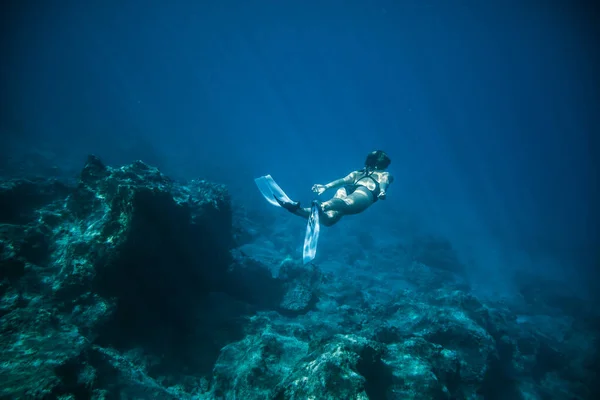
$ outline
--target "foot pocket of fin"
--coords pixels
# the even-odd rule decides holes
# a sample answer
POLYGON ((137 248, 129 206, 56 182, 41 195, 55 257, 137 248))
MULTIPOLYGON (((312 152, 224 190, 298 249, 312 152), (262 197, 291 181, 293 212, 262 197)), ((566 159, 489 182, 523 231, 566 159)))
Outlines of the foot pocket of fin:
POLYGON ((300 207, 300 203, 291 201, 287 202, 278 198, 274 195, 274 198, 280 206, 291 212, 293 212, 299 209, 300 207))

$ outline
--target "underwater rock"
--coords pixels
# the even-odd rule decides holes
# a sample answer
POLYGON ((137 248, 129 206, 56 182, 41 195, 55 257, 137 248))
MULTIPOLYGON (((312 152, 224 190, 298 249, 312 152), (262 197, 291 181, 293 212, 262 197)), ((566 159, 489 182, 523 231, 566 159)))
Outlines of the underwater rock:
POLYGON ((317 302, 319 283, 323 277, 319 269, 314 266, 304 266, 297 261, 287 257, 281 261, 282 255, 265 249, 254 248, 250 245, 246 245, 232 251, 234 260, 230 268, 230 278, 228 282, 228 293, 237 298, 265 309, 275 309, 287 315, 299 315, 310 311, 317 302))
POLYGON ((464 266, 460 261, 457 254, 450 241, 444 238, 432 235, 423 235, 414 238, 410 247, 409 252, 413 260, 419 263, 435 268, 460 274, 464 272, 464 266))
POLYGON ((278 270, 278 279, 283 282, 284 288, 284 294, 280 304, 280 310, 285 313, 298 314, 308 312, 317 303, 317 294, 322 275, 318 269, 312 265, 303 265, 291 259, 285 259, 278 270))
POLYGON ((272 309, 276 308, 285 292, 284 287, 281 281, 273 276, 269 268, 262 262, 252 257, 249 257, 244 253, 238 249, 234 249, 231 253, 233 257, 233 262, 231 263, 227 291, 235 298, 246 302, 263 309, 272 309))
POLYGON ((304 312, 310 309, 313 300, 314 294, 310 287, 302 283, 293 283, 287 290, 280 304, 281 309, 295 313, 304 312))
POLYGON ((233 207, 233 230, 232 235, 235 243, 235 247, 240 248, 245 245, 250 244, 248 247, 252 248, 252 244, 260 235, 260 225, 257 221, 262 221, 261 215, 257 213, 254 213, 248 210, 244 203, 236 202, 233 207))
POLYGON ((122 354, 112 349, 97 346, 93 346, 86 354, 86 359, 78 360, 85 367, 77 371, 78 365, 74 363, 73 368, 77 372, 76 381, 90 388, 97 386, 101 388, 92 390, 92 399, 112 399, 116 392, 122 398, 179 400, 177 399, 192 399, 189 393, 177 386, 167 387, 148 375, 147 368, 134 357, 122 354))
POLYGON ((385 398, 394 399, 440 399, 473 398, 478 397, 470 397, 456 393, 461 384, 460 372, 461 368, 459 357, 452 351, 431 343, 422 338, 414 337, 390 345, 382 360, 392 373, 391 383, 385 398))
POLYGON ((80 374, 101 374, 99 364, 76 361, 96 359, 92 353, 124 350, 133 346, 144 346, 149 353, 153 351, 180 354, 194 331, 191 315, 199 310, 206 293, 225 289, 227 281, 231 242, 231 212, 229 195, 223 186, 199 180, 182 185, 174 183, 156 169, 139 161, 120 168, 108 168, 96 157, 90 155, 76 187, 70 187, 52 180, 18 180, 2 182, 0 186, 0 283, 1 360, 11 360, 0 365, 1 397, 17 398, 68 395, 91 397, 102 378, 79 382, 80 374), (164 326, 169 327, 170 335, 165 335, 164 326))
POLYGON ((300 362, 296 365, 293 371, 276 389, 275 399, 343 399, 361 399, 365 400, 383 398, 391 381, 391 374, 384 364, 381 359, 384 349, 380 344, 355 335, 336 335, 332 338, 314 343, 310 353, 300 362))
POLYGON ((54 179, 38 179, 17 179, 0 181, 0 224, 26 224, 36 217, 36 213, 40 208, 48 206, 51 203, 58 200, 63 200, 70 193, 71 189, 64 183, 54 179))
POLYGON ((379 399, 444 398, 495 399, 543 398, 574 399, 594 398, 599 349, 597 334, 600 318, 554 289, 523 285, 521 304, 478 300, 459 276, 461 266, 448 242, 418 238, 414 247, 378 252, 347 267, 342 258, 325 274, 314 265, 306 266, 287 256, 284 238, 259 245, 260 225, 238 210, 244 220, 234 223, 229 194, 224 186, 196 179, 186 183, 172 181, 155 168, 138 161, 119 168, 108 167, 91 155, 74 186, 47 179, 16 179, 0 183, 0 398, 109 399, 113 398, 216 399, 379 399))
POLYGON ((235 398, 251 400, 258 399, 273 398, 274 389, 293 369, 308 351, 308 343, 301 339, 306 339, 307 334, 303 332, 301 327, 287 326, 279 326, 271 323, 266 315, 262 321, 255 321, 252 325, 259 325, 241 341, 230 344, 224 347, 215 365, 213 385, 211 389, 212 398, 235 398))
POLYGON ((467 398, 477 392, 483 384, 489 363, 496 355, 496 343, 486 330, 470 317, 469 307, 477 310, 480 304, 473 300, 471 304, 453 299, 450 291, 438 290, 430 293, 426 296, 416 296, 407 291, 397 298, 394 307, 389 309, 392 314, 385 316, 386 324, 374 330, 374 337, 388 344, 387 363, 391 366, 399 384, 393 384, 390 392, 395 394, 390 398, 419 398, 420 393, 429 393, 424 397, 441 398, 467 398), (443 369, 443 376, 436 376, 433 371, 443 369), (404 376, 407 367, 413 375, 404 376), (451 361, 452 369, 446 364, 451 361), (438 364, 444 362, 443 368, 438 364))
POLYGON ((444 287, 450 283, 456 283, 458 277, 453 272, 435 268, 417 261, 413 261, 408 264, 403 271, 403 275, 406 281, 414 284, 419 287, 438 288, 444 287))

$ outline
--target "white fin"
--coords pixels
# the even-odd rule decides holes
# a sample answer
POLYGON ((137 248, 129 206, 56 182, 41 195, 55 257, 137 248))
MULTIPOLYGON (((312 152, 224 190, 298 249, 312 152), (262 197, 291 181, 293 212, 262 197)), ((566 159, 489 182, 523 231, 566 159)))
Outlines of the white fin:
POLYGON ((320 228, 319 218, 320 206, 317 202, 313 202, 311 209, 311 213, 308 220, 305 237, 303 249, 303 261, 305 264, 311 261, 315 258, 316 254, 318 240, 319 236, 320 228))
POLYGON ((275 200, 274 196, 286 203, 291 203, 292 201, 272 178, 271 175, 267 175, 255 179, 255 182, 261 192, 267 201, 273 205, 280 207, 280 204, 275 200))

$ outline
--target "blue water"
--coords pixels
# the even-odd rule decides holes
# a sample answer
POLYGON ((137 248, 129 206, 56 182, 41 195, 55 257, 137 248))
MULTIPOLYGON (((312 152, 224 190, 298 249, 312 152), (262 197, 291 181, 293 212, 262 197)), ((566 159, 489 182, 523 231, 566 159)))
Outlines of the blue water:
POLYGON ((515 270, 556 278, 586 293, 592 292, 598 265, 598 189, 597 154, 600 112, 597 33, 598 13, 590 6, 559 2, 536 3, 460 1, 232 1, 123 1, 22 2, 2 6, 0 121, 4 152, 35 151, 67 170, 80 168, 88 152, 98 154, 107 164, 118 165, 140 158, 177 178, 205 178, 229 185, 236 203, 272 216, 274 212, 261 197, 252 179, 270 173, 291 197, 306 203, 312 198, 310 188, 315 183, 326 183, 362 166, 365 155, 375 149, 385 150, 393 160, 389 171, 396 177, 386 199, 359 216, 348 217, 322 235, 325 248, 334 244, 341 231, 356 227, 369 231, 376 243, 400 241, 418 231, 446 236, 467 264, 472 281, 489 293, 510 292, 515 270))

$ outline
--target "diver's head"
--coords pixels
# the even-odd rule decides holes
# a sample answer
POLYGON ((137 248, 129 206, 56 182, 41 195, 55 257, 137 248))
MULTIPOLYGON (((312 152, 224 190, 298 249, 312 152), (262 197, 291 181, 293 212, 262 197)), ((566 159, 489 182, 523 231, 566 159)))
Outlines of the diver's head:
POLYGON ((386 153, 380 150, 376 150, 368 154, 365 163, 365 167, 369 169, 376 170, 384 170, 388 167, 391 162, 391 160, 386 153))

